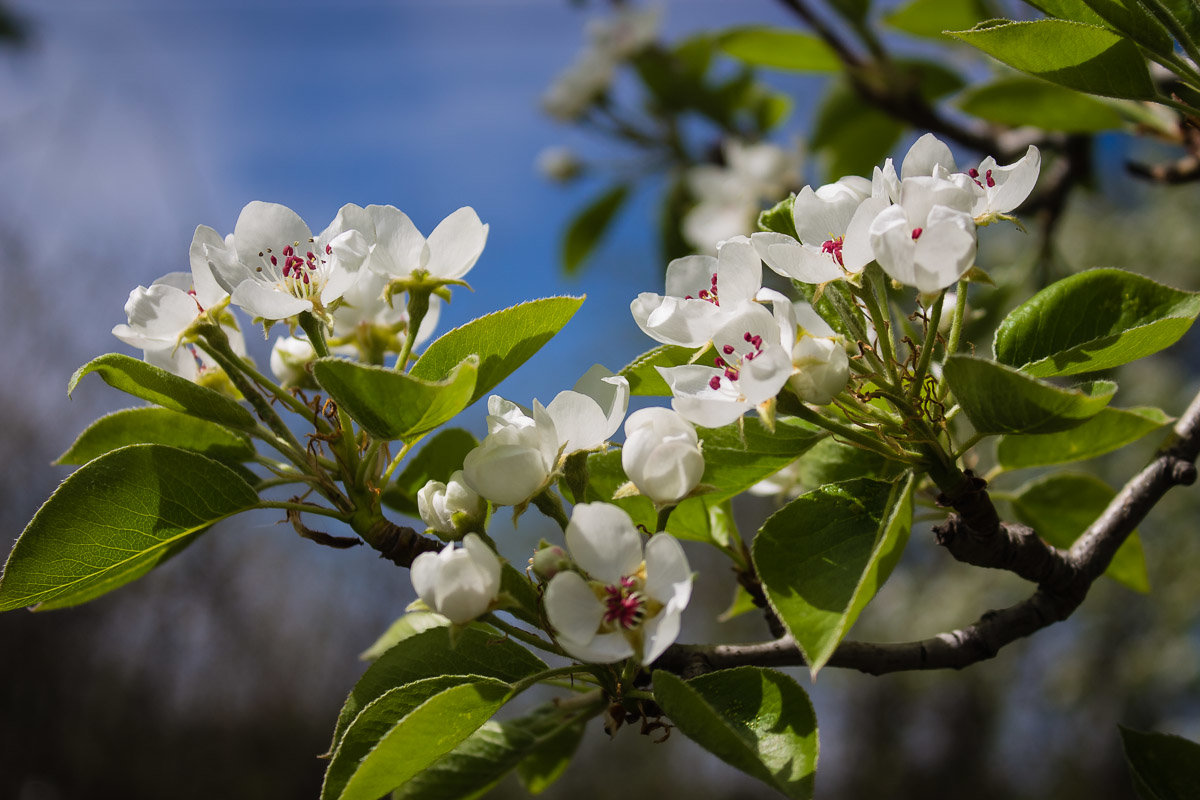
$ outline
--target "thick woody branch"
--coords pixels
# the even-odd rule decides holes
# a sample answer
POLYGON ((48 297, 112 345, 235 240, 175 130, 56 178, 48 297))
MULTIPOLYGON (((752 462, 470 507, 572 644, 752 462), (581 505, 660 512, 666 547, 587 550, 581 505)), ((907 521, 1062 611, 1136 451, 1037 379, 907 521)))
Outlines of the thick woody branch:
POLYGON ((382 517, 372 525, 369 530, 361 532, 363 539, 380 553, 380 557, 391 561, 398 566, 409 568, 417 556, 425 552, 436 552, 445 546, 436 540, 419 534, 411 527, 397 525, 382 517))
MULTIPOLYGON (((995 656, 1003 647, 1070 616, 1082 603, 1093 582, 1105 571, 1117 550, 1171 487, 1195 483, 1197 475, 1195 462, 1200 452, 1200 394, 1196 397, 1175 426, 1172 436, 1145 469, 1132 478, 1069 551, 1061 551, 1044 544, 1026 527, 999 523, 989 536, 969 528, 957 514, 937 530, 939 537, 949 537, 948 549, 964 562, 1013 570, 1040 585, 1031 597, 1005 609, 987 612, 972 625, 924 640, 902 643, 842 642, 827 664, 877 675, 900 671, 936 669, 960 669, 995 656)), ((673 645, 655 665, 687 677, 739 665, 800 666, 806 662, 790 636, 770 642, 747 645, 673 645)))

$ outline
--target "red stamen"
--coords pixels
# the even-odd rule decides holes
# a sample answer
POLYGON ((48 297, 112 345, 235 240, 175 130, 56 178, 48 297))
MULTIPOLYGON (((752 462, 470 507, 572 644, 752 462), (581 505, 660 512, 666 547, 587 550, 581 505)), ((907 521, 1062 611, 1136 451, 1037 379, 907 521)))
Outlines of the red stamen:
POLYGON ((912 232, 912 238, 914 241, 919 239, 923 232, 923 228, 919 227, 915 227, 912 232))

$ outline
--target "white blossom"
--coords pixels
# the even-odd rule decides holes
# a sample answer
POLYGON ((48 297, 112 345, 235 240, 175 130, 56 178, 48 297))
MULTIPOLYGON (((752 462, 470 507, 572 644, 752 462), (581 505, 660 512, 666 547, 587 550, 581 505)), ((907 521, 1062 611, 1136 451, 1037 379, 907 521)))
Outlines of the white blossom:
POLYGON ((487 612, 497 600, 500 591, 501 565, 497 556, 477 534, 467 534, 463 540, 463 547, 457 549, 452 542, 438 553, 427 552, 421 554, 412 562, 411 577, 413 586, 421 600, 429 607, 455 624, 465 624, 487 612))
POLYGON ((936 292, 956 282, 973 265, 976 248, 976 226, 970 210, 976 201, 972 193, 956 183, 945 178, 920 176, 903 179, 899 203, 887 207, 871 221, 868 233, 872 252, 883 270, 896 281, 916 288, 923 293, 936 292))
POLYGON ((269 362, 272 373, 284 388, 302 386, 310 381, 307 365, 316 358, 315 350, 309 340, 304 337, 276 337, 270 355, 269 362))
POLYGON ((444 540, 457 539, 482 521, 486 512, 485 500, 465 483, 462 470, 457 470, 450 477, 448 482, 429 481, 418 491, 417 500, 419 515, 428 527, 444 540))
POLYGON ((611 663, 635 656, 643 665, 655 661, 678 636, 682 612, 691 597, 691 571, 680 544, 670 534, 660 533, 651 536, 643 551, 641 536, 625 511, 608 503, 577 504, 566 529, 566 546, 581 572, 561 571, 550 580, 545 595, 546 614, 560 644, 573 658, 592 663, 611 663))
POLYGON ((626 439, 621 451, 623 471, 640 492, 658 504, 668 504, 677 502, 687 495, 699 482, 706 467, 694 426, 673 410, 659 407, 639 409, 629 416, 624 427, 626 439))
POLYGON ((441 221, 426 239, 405 213, 392 206, 370 205, 365 210, 374 226, 374 243, 366 263, 370 270, 393 279, 404 279, 425 277, 445 281, 460 280, 476 263, 486 243, 489 226, 481 222, 473 208, 461 207, 441 221))
POLYGON ((798 338, 792 350, 793 371, 788 383, 802 401, 818 405, 828 404, 840 392, 844 389, 849 379, 849 361, 844 345, 839 337, 820 337, 805 333, 798 338))
POLYGON ((991 155, 986 158, 975 168, 971 168, 966 172, 977 192, 977 199, 970 213, 986 222, 999 215, 1007 214, 1016 209, 1028 196, 1035 186, 1040 170, 1040 151, 1031 144, 1022 158, 1007 166, 999 166, 991 155))
POLYGON ((851 176, 815 189, 806 186, 794 197, 792 214, 799 241, 787 235, 774 232, 754 233, 751 238, 762 260, 777 273, 805 283, 819 284, 844 277, 846 271, 859 272, 864 264, 851 263, 851 267, 846 267, 843 253, 850 224, 857 210, 871 195, 871 183, 864 178, 851 176))

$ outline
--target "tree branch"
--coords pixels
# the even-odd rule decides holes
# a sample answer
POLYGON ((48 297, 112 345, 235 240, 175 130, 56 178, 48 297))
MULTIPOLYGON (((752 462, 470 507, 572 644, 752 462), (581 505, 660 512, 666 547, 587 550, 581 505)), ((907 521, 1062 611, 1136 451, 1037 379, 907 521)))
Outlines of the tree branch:
MULTIPOLYGON (((924 640, 902 643, 842 642, 826 665, 879 675, 891 672, 934 669, 960 669, 993 657, 1005 646, 1070 616, 1082 603, 1093 582, 1106 570, 1117 550, 1171 487, 1195 483, 1197 473, 1195 462, 1200 452, 1200 394, 1195 397, 1175 426, 1172 435, 1147 466, 1126 483, 1106 509, 1066 552, 1041 543, 1027 527, 999 523, 989 535, 968 527, 957 514, 937 529, 939 537, 949 536, 951 553, 969 563, 1012 570, 1040 584, 1028 599, 1002 610, 987 612, 972 625, 924 640)), ((805 665, 804 657, 790 636, 770 642, 746 645, 672 645, 654 665, 686 677, 735 666, 752 665, 772 667, 805 665)))

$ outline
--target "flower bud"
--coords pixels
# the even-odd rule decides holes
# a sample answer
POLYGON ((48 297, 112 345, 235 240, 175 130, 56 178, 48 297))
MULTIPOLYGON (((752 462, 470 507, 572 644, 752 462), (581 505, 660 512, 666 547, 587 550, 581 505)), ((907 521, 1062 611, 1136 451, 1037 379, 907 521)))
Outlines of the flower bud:
POLYGON ((465 624, 487 612, 496 601, 500 590, 501 565, 497 556, 477 534, 468 534, 463 538, 463 548, 456 548, 452 542, 438 553, 426 552, 414 559, 411 569, 411 581, 421 600, 434 611, 446 617, 454 624, 465 624))
POLYGON ((465 482, 478 494, 498 505, 518 505, 527 501, 544 488, 551 476, 558 447, 554 425, 540 406, 535 406, 534 418, 527 416, 515 405, 496 396, 489 399, 489 433, 482 443, 465 456, 463 468, 465 482))
POLYGON ((561 547, 547 543, 543 540, 529 562, 530 567, 537 578, 543 582, 548 581, 560 572, 571 568, 573 564, 566 551, 561 547))
POLYGON ((443 541, 457 540, 469 531, 475 529, 484 518, 486 510, 484 500, 464 482, 462 470, 458 470, 452 474, 448 483, 429 481, 417 493, 418 510, 423 521, 443 541))
POLYGON ((622 449, 622 466, 626 474, 642 494, 661 506, 677 502, 689 493, 699 482, 705 465, 694 426, 673 410, 655 407, 638 410, 630 415, 624 426, 626 441, 622 449))
POLYGON ((583 169, 583 165, 573 151, 566 147, 550 147, 543 150, 538 154, 536 164, 540 173, 547 178, 556 182, 565 183, 570 181, 579 176, 583 169))
POLYGON ((834 396, 844 389, 849 379, 849 360, 844 347, 839 339, 826 337, 815 337, 804 333, 797 341, 792 350, 793 373, 789 380, 790 385, 799 398, 805 402, 821 405, 831 402, 834 396))
POLYGON ((297 386, 313 386, 313 381, 306 367, 316 356, 313 346, 307 339, 292 337, 278 337, 273 345, 270 356, 270 367, 275 377, 286 388, 297 386))

